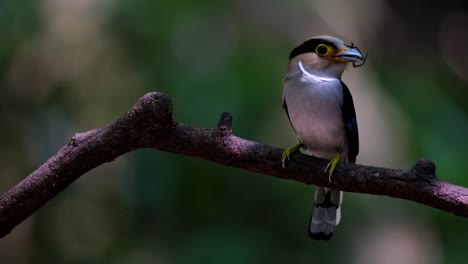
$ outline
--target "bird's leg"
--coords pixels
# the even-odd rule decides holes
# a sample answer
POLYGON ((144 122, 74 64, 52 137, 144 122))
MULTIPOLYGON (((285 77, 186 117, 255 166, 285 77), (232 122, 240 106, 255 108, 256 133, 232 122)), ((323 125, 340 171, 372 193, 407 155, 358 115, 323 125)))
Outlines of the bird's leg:
POLYGON ((290 154, 291 154, 299 150, 299 149, 304 146, 301 143, 294 145, 293 146, 286 149, 284 151, 282 154, 282 167, 285 168, 285 163, 286 159, 290 160, 290 154))
POLYGON ((328 170, 329 176, 329 182, 331 182, 331 178, 334 171, 336 167, 341 160, 341 156, 340 152, 337 152, 337 153, 333 159, 331 160, 330 161, 326 167, 325 172, 327 172, 328 170))

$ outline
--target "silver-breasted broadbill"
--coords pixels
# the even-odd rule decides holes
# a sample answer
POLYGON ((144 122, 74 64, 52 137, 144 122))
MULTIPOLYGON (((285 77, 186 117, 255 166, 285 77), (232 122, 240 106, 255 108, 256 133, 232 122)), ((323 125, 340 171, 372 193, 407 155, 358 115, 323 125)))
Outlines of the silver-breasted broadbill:
MULTIPOLYGON (((304 42, 292 50, 289 56, 289 61, 283 85, 282 102, 291 124, 299 140, 299 143, 285 150, 282 157, 283 167, 290 154, 302 148, 311 155, 321 158, 330 160, 325 170, 329 173, 330 180, 337 164, 341 162, 355 163, 359 150, 358 128, 354 104, 350 91, 341 78, 344 71, 349 64, 363 63, 366 59, 354 45, 347 45, 341 40, 335 37, 327 36, 316 36, 304 42)), ((343 195, 341 191, 317 186, 314 199, 314 205, 310 220, 308 231, 310 237, 317 240, 329 240, 332 236, 336 226, 340 222, 341 214, 340 208, 343 195)))

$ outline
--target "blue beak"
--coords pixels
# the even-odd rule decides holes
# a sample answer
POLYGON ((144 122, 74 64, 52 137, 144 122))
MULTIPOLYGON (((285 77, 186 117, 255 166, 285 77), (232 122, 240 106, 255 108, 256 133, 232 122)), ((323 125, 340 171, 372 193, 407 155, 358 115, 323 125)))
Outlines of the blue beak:
POLYGON ((362 55, 357 49, 351 48, 347 48, 343 49, 333 57, 349 62, 359 62, 364 60, 362 59, 364 59, 362 55))

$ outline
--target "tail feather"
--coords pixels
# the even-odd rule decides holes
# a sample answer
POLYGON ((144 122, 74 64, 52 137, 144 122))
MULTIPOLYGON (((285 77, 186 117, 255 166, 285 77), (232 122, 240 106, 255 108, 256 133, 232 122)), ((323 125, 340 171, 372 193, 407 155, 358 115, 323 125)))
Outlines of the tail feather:
POLYGON ((310 220, 309 227, 309 235, 312 239, 319 240, 329 240, 332 236, 334 232, 335 226, 339 224, 341 216, 340 206, 342 199, 342 192, 321 187, 317 187, 315 195, 314 207, 312 213, 310 220))

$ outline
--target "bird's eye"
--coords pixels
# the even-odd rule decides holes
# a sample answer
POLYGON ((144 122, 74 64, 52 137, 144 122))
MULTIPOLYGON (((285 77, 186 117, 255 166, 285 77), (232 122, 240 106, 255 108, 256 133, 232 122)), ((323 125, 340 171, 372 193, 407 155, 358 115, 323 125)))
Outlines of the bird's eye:
POLYGON ((320 56, 326 56, 329 52, 329 47, 324 44, 319 44, 316 48, 315 52, 320 56))

